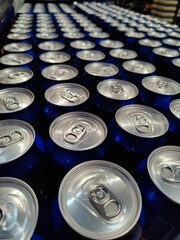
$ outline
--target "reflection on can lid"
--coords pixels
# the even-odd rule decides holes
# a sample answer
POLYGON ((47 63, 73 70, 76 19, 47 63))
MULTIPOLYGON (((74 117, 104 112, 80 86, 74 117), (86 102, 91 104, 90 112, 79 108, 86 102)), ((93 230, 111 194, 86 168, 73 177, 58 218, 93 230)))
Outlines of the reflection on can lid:
POLYGON ((166 196, 175 203, 180 204, 180 151, 180 147, 178 146, 168 145, 156 149, 149 155, 147 165, 148 171, 151 178, 154 183, 159 190, 166 196))
POLYGON ((81 104, 86 101, 89 97, 89 91, 83 86, 78 84, 72 83, 60 83, 62 84, 57 84, 47 89, 45 93, 45 99, 49 102, 55 105, 60 106, 75 106, 81 104))
POLYGON ((101 32, 104 30, 102 28, 94 26, 95 27, 91 26, 93 27, 85 27, 84 30, 86 32, 101 32))
POLYGON ((161 56, 166 57, 172 58, 174 57, 178 57, 180 54, 178 51, 170 48, 160 47, 153 49, 153 53, 154 53, 161 56))
POLYGON ((92 149, 98 146, 105 140, 107 133, 107 128, 105 124, 100 118, 93 114, 86 112, 82 112, 74 111, 76 112, 72 112, 64 114, 54 120, 50 126, 49 132, 52 139, 57 145, 61 147, 69 150, 78 151, 82 151, 92 149))
POLYGON ((94 63, 90 63, 85 66, 85 71, 89 74, 93 76, 106 77, 110 77, 116 75, 119 71, 119 69, 114 65, 109 63, 103 62, 92 62, 94 63))
POLYGON ((39 210, 37 198, 34 192, 31 187, 24 182, 16 178, 4 177, 0 177, 0 193, 1 197, 0 204, 0 210, 1 214, 0 219, 1 224, 0 233, 1 239, 17 239, 24 240, 31 239, 36 227, 38 216, 38 210, 39 210))
POLYGON ((119 238, 124 236, 131 231, 138 221, 142 207, 142 200, 139 188, 135 180, 125 169, 114 163, 102 160, 91 160, 78 165, 69 171, 61 182, 58 195, 59 208, 64 218, 71 227, 72 228, 81 235, 89 238, 90 239, 96 239, 107 240, 119 238))
POLYGON ((147 76, 149 77, 145 77, 142 81, 142 85, 147 89, 151 91, 159 94, 168 95, 175 95, 180 93, 180 84, 176 81, 172 80, 172 79, 160 76, 147 76))
POLYGON ((14 68, 5 68, 1 70, 0 71, 0 84, 16 84, 28 81, 29 80, 33 77, 33 72, 29 69, 17 67, 12 67, 14 68))
POLYGON ((72 41, 70 44, 71 47, 78 49, 91 49, 95 47, 95 43, 91 42, 92 41, 82 40, 75 40, 77 41, 72 41))
POLYGON ((172 60, 173 65, 177 66, 175 67, 180 67, 180 58, 176 58, 172 60))
POLYGON ((9 33, 7 36, 8 39, 17 40, 23 40, 31 38, 31 35, 27 33, 9 33))
POLYGON ((139 74, 149 74, 154 73, 156 69, 154 65, 148 62, 137 60, 128 60, 130 61, 125 61, 123 64, 123 68, 130 72, 136 73, 139 74))
POLYGON ((111 99, 122 100, 126 100, 131 99, 137 96, 138 95, 138 91, 137 87, 133 84, 127 81, 125 81, 117 79, 107 79, 109 80, 104 80, 100 82, 97 86, 97 89, 100 94, 106 97, 111 99))
POLYGON ((151 31, 147 33, 148 36, 153 37, 160 39, 168 37, 167 36, 167 34, 159 32, 153 31, 151 31))
POLYGON ((178 40, 171 38, 165 38, 167 39, 163 39, 162 42, 171 46, 173 46, 180 47, 180 40, 178 40))
POLYGON ((61 50, 65 48, 65 45, 63 43, 56 41, 46 41, 44 42, 43 42, 39 44, 38 43, 38 48, 42 50, 51 51, 56 51, 61 50))
POLYGON ((103 52, 96 50, 81 50, 83 51, 78 51, 76 55, 76 56, 80 59, 88 61, 100 61, 104 59, 105 58, 105 54, 103 52))
POLYGON ((120 127, 130 134, 140 137, 147 138, 153 138, 158 137, 164 135, 167 131, 169 127, 168 121, 164 115, 155 109, 152 108, 144 105, 132 104, 124 107, 122 107, 116 112, 115 117, 116 121, 120 127))
POLYGON ((48 63, 63 63, 67 62, 71 58, 69 54, 65 52, 55 51, 51 52, 47 52, 43 53, 39 56, 40 60, 48 63))
POLYGON ((109 53, 111 56, 116 58, 130 60, 128 59, 133 59, 137 57, 137 53, 135 51, 127 49, 123 49, 123 48, 121 49, 112 49, 109 53))
POLYGON ((16 112, 26 108, 34 101, 34 94, 30 91, 28 89, 22 88, 16 88, 12 87, 14 88, 8 88, 0 90, 0 114, 16 112))
POLYGON ((140 32, 130 31, 129 33, 128 31, 124 34, 128 37, 137 38, 138 39, 146 37, 145 36, 145 34, 140 32))
POLYGON ((33 30, 30 28, 16 28, 18 27, 14 28, 16 27, 12 28, 11 27, 10 32, 15 33, 29 33, 33 30))
POLYGON ((26 153, 30 148, 34 142, 35 136, 35 132, 32 126, 26 122, 24 121, 13 119, 10 119, 6 120, 1 120, 0 123, 0 164, 4 164, 19 158, 20 157, 26 153))
POLYGON ((107 48, 120 48, 124 46, 124 45, 125 44, 120 41, 108 39, 104 40, 101 40, 99 44, 104 47, 107 48))
POLYGON ((44 39, 55 39, 59 37, 60 36, 56 33, 48 33, 44 32, 46 33, 43 32, 41 33, 37 33, 36 36, 37 38, 44 39))
POLYGON ((144 46, 151 47, 155 47, 153 48, 158 47, 162 46, 162 43, 160 41, 148 39, 144 38, 146 39, 142 39, 138 41, 139 44, 144 46))
POLYGON ((22 43, 12 43, 4 45, 3 48, 5 51, 12 52, 23 52, 28 51, 32 49, 32 45, 28 43, 24 43, 20 42, 22 43))
POLYGON ((67 32, 62 35, 65 37, 71 39, 79 39, 84 38, 85 34, 80 32, 67 32))
POLYGON ((31 61, 32 63, 33 57, 31 55, 24 53, 10 53, 12 54, 7 54, 3 56, 0 58, 0 62, 5 65, 16 66, 18 66, 30 63, 31 61))
POLYGON ((180 99, 175 99, 177 100, 173 100, 170 104, 169 106, 170 110, 173 114, 173 115, 179 119, 180 119, 180 99))

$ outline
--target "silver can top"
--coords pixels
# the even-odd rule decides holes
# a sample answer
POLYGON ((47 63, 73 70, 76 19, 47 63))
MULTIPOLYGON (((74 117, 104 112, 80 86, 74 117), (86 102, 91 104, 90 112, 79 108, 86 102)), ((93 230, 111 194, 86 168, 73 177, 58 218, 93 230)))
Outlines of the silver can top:
POLYGON ((127 81, 125 81, 118 79, 107 79, 109 80, 104 80, 100 82, 97 86, 97 89, 100 94, 108 98, 116 100, 128 100, 136 97, 137 96, 139 91, 135 85, 127 81))
POLYGON ((125 34, 125 36, 138 39, 141 39, 145 37, 145 34, 140 32, 132 31, 128 32, 128 30, 125 34))
POLYGON ((109 55, 115 58, 124 59, 126 60, 135 59, 138 55, 135 51, 127 49, 123 49, 124 48, 120 49, 114 49, 110 50, 109 54, 111 54, 109 55))
POLYGON ((177 66, 175 67, 180 67, 180 57, 178 58, 176 58, 172 60, 173 65, 177 66))
POLYGON ((49 66, 43 69, 41 73, 45 78, 52 80, 60 81, 65 80, 69 80, 77 76, 78 74, 78 70, 70 65, 58 64, 56 65, 49 66))
POLYGON ((104 47, 107 48, 113 48, 111 49, 115 48, 114 49, 118 48, 122 48, 124 45, 125 44, 120 41, 108 39, 104 40, 101 40, 99 44, 104 47))
POLYGON ((59 37, 58 33, 48 33, 44 32, 46 33, 42 32, 41 33, 37 33, 36 36, 37 38, 42 39, 55 39, 59 37))
POLYGON ((89 27, 88 25, 88 27, 84 27, 84 31, 87 32, 101 32, 104 30, 102 28, 94 26, 95 27, 91 26, 89 27))
POLYGON ((0 193, 1 197, 0 204, 0 214, 1 212, 0 221, 1 226, 0 231, 0 239, 17 240, 26 240, 31 238, 35 230, 38 218, 39 210, 38 201, 36 196, 34 192, 30 186, 21 180, 16 178, 4 177, 0 177, 0 193))
POLYGON ((154 65, 148 62, 137 60, 127 60, 129 61, 125 61, 122 66, 123 66, 124 69, 128 71, 133 73, 140 74, 144 75, 154 73, 156 69, 154 65))
POLYGON ((8 88, 0 90, 0 114, 5 114, 19 111, 26 108, 31 105, 31 104, 34 100, 34 94, 30 91, 28 89, 22 88, 16 88, 12 87, 14 88, 8 88))
POLYGON ((70 39, 80 39, 84 38, 85 34, 81 32, 67 32, 63 34, 64 37, 70 39))
POLYGON ((76 111, 74 112, 70 112, 62 115, 57 118, 51 123, 49 131, 51 139, 59 146, 66 149, 74 151, 82 151, 92 149, 100 145, 105 139, 107 135, 107 128, 105 124, 100 118, 95 115, 88 112, 82 112, 76 111))
POLYGON ((169 108, 172 113, 176 118, 180 119, 180 99, 176 99, 174 100, 170 103, 169 108))
POLYGON ((14 160, 17 159, 23 155, 30 149, 34 142, 35 136, 35 132, 32 126, 29 124, 27 122, 15 119, 10 119, 6 120, 1 120, 0 123, 0 164, 5 164, 14 160))
POLYGON ((61 32, 65 33, 68 32, 66 33, 71 32, 75 33, 80 32, 80 28, 76 27, 71 27, 65 26, 67 27, 61 27, 61 32))
POLYGON ((5 51, 12 52, 24 52, 28 51, 32 49, 32 45, 28 43, 24 43, 20 42, 22 43, 12 43, 4 45, 3 48, 5 51))
POLYGON ((33 61, 33 57, 31 55, 24 53, 9 53, 11 54, 7 54, 1 57, 0 60, 1 64, 13 66, 19 66, 27 64, 33 61))
POLYGON ((15 40, 24 40, 32 38, 31 37, 31 35, 27 33, 9 33, 7 36, 8 39, 15 40))
POLYGON ((154 53, 161 56, 171 58, 178 57, 180 55, 179 51, 169 48, 161 47, 157 47, 159 48, 155 48, 153 49, 153 53, 154 53))
POLYGON ((102 39, 111 37, 110 36, 110 34, 106 32, 90 32, 89 35, 90 37, 95 38, 101 38, 102 39))
POLYGON ((180 177, 179 173, 180 165, 180 147, 178 146, 169 145, 161 147, 160 147, 156 149, 149 155, 147 163, 148 172, 150 176, 150 177, 158 189, 168 198, 172 201, 178 204, 180 204, 180 177))
POLYGON ((64 63, 70 60, 70 58, 71 58, 69 54, 65 52, 55 51, 51 52, 47 52, 40 54, 39 58, 40 58, 41 61, 48 63, 64 63))
POLYGON ((1 70, 0 71, 0 84, 16 84, 25 82, 29 80, 33 77, 33 72, 29 69, 17 67, 12 67, 14 68, 5 68, 1 70))
POLYGON ((81 50, 83 51, 78 51, 76 55, 78 58, 86 61, 100 61, 104 59, 105 59, 105 54, 103 52, 96 50, 81 50))
POLYGON ((78 84, 72 83, 60 83, 62 84, 57 84, 47 89, 45 93, 45 99, 49 102, 55 105, 60 106, 75 106, 81 104, 86 101, 89 97, 89 91, 83 86, 78 84))
POLYGON ((168 36, 166 35, 168 34, 159 32, 153 31, 151 31, 147 33, 148 36, 153 37, 160 39, 166 38, 168 36))
POLYGON ((45 28, 47 27, 37 27, 36 30, 36 32, 43 33, 55 33, 56 32, 56 28, 51 27, 45 28))
POLYGON ((115 118, 117 123, 122 129, 131 134, 139 137, 148 138, 153 138, 158 137, 164 135, 167 131, 169 127, 168 121, 164 115, 155 109, 144 105, 133 104, 125 106, 116 111, 115 118))
POLYGON ((144 39, 140 39, 138 42, 139 44, 143 46, 152 47, 153 48, 162 46, 162 43, 159 41, 145 38, 144 39))
POLYGON ((135 180, 125 169, 118 165, 104 160, 91 160, 76 166, 68 172, 62 181, 59 189, 58 196, 59 208, 64 218, 70 226, 73 229, 81 235, 90 239, 108 240, 122 237, 131 231, 138 221, 142 207, 142 200, 139 188, 135 180))
POLYGON ((142 81, 142 85, 147 89, 155 93, 165 95, 175 95, 180 93, 180 84, 176 81, 172 80, 172 79, 160 76, 148 76, 150 77, 145 77, 142 81))
POLYGON ((180 40, 175 39, 171 38, 165 38, 167 39, 163 39, 162 42, 165 44, 172 46, 180 47, 180 40))
POLYGON ((43 42, 39 44, 38 43, 38 48, 42 50, 49 51, 56 51, 61 50, 65 48, 65 45, 63 43, 56 41, 46 41, 44 42, 43 42))
POLYGON ((10 31, 10 32, 15 33, 28 33, 32 32, 32 29, 30 28, 21 28, 13 27, 15 28, 11 28, 10 31))
POLYGON ((90 63, 85 66, 85 71, 89 74, 93 76, 104 77, 110 77, 116 75, 119 71, 119 69, 114 65, 109 63, 103 62, 92 62, 94 63, 90 63))
POLYGON ((91 42, 92 41, 82 40, 75 40, 74 42, 73 40, 70 44, 70 46, 76 49, 91 49, 95 47, 95 43, 91 42))

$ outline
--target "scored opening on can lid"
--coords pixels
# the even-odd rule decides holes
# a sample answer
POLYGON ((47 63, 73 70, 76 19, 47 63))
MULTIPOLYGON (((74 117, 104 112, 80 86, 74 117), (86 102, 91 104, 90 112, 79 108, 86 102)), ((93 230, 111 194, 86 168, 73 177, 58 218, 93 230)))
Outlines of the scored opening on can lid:
POLYGON ((129 61, 125 61, 122 66, 123 66, 124 69, 130 72, 132 72, 138 74, 149 74, 154 73, 156 69, 154 65, 148 62, 137 60, 127 60, 129 61))
POLYGON ((5 65, 18 66, 22 65, 27 64, 33 61, 33 57, 31 55, 24 53, 10 53, 5 55, 0 58, 0 62, 5 65))
POLYGON ((85 66, 85 71, 89 74, 93 76, 104 77, 110 77, 116 75, 119 71, 118 67, 113 64, 108 63, 104 62, 92 62, 94 63, 90 63, 85 66))
POLYGON ((130 104, 130 105, 125 106, 118 109, 115 115, 115 118, 117 123, 122 129, 131 134, 139 137, 148 138, 153 138, 158 137, 163 135, 168 131, 169 125, 168 121, 164 115, 160 112, 153 108, 149 107, 145 105, 134 104, 130 104))
POLYGON ((138 186, 134 179, 125 169, 114 163, 102 160, 91 160, 76 166, 68 172, 62 181, 59 189, 58 198, 60 210, 64 218, 70 226, 72 228, 81 235, 93 239, 101 239, 106 240, 113 239, 124 236, 131 231, 138 221, 142 207, 142 203, 141 194, 138 186))
POLYGON ((174 114, 173 115, 179 119, 180 119, 180 99, 176 99, 172 101, 169 106, 170 111, 174 114))
POLYGON ((80 151, 92 149, 100 145, 105 139, 107 135, 107 129, 106 125, 102 119, 95 115, 88 112, 73 111, 68 113, 67 113, 60 116, 55 119, 51 124, 49 129, 49 133, 52 140, 59 146, 65 149, 76 151, 80 151))
POLYGON ((24 240, 31 239, 32 236, 36 227, 39 211, 38 201, 36 196, 34 192, 29 185, 22 181, 16 178, 4 177, 0 177, 0 196, 1 194, 0 203, 0 213, 1 211, 0 220, 0 235, 1 239, 17 239, 24 240))
POLYGON ((179 173, 180 169, 180 147, 178 146, 168 145, 166 146, 160 147, 156 149, 149 155, 147 163, 147 166, 149 174, 152 180, 158 189, 167 197, 174 202, 178 204, 180 204, 180 177, 179 173))

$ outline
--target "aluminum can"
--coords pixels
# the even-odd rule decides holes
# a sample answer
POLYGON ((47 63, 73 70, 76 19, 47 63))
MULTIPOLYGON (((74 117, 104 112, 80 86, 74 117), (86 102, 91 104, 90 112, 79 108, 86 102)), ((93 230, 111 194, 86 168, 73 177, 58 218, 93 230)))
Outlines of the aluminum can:
POLYGON ((42 32, 40 33, 36 33, 35 37, 35 41, 36 45, 38 45, 43 42, 46 41, 53 40, 53 41, 57 40, 58 42, 59 34, 57 33, 46 33, 42 32))
POLYGON ((168 35, 165 33, 155 31, 151 31, 147 33, 148 38, 153 39, 151 40, 156 40, 161 41, 166 38, 167 38, 168 35))
POLYGON ((62 41, 68 45, 69 44, 73 41, 78 40, 85 40, 85 34, 82 32, 67 32, 63 34, 62 37, 62 41))
POLYGON ((162 40, 163 46, 167 48, 172 48, 178 50, 178 49, 180 46, 180 40, 175 39, 171 38, 166 38, 162 40))
POLYGON ((70 65, 62 64, 58 64, 50 66, 49 66, 45 68, 41 71, 42 78, 41 79, 41 87, 43 90, 47 90, 50 87, 58 83, 68 81, 77 82, 78 70, 70 65))
POLYGON ((171 60, 167 68, 165 68, 165 71, 166 75, 175 80, 179 82, 180 66, 180 57, 179 57, 172 59, 172 62, 171 60))
POLYGON ((12 41, 15 42, 23 42, 27 43, 34 44, 34 42, 30 34, 28 33, 9 33, 7 36, 7 43, 11 43, 12 41))
POLYGON ((142 209, 142 202, 140 190, 134 178, 122 167, 111 162, 103 160, 91 160, 87 162, 79 164, 68 172, 61 182, 58 193, 52 205, 53 218, 52 222, 56 224, 55 235, 55 239, 69 240, 72 239, 104 239, 108 240, 113 239, 136 240, 140 239, 142 229, 139 220, 142 209), (69 200, 73 202, 72 207, 68 204, 69 200), (78 211, 74 210, 78 207, 78 211))
POLYGON ((50 162, 52 167, 51 172, 53 176, 50 178, 52 181, 52 186, 51 188, 53 193, 52 195, 57 193, 61 180, 70 169, 78 164, 89 160, 93 158, 97 159, 101 159, 105 158, 108 152, 108 146, 109 140, 107 137, 107 129, 106 125, 102 119, 95 115, 89 112, 79 111, 72 111, 61 115, 54 120, 51 124, 49 130, 49 136, 45 142, 45 151, 46 155, 50 162))
POLYGON ((118 66, 118 65, 122 65, 123 63, 124 62, 128 60, 132 60, 137 58, 138 54, 133 50, 122 48, 120 49, 113 49, 109 51, 109 56, 107 57, 107 61, 114 64, 118 66))
POLYGON ((7 44, 3 46, 4 54, 15 53, 26 53, 30 55, 34 58, 35 56, 33 49, 32 44, 21 42, 14 42, 7 44))
POLYGON ((145 36, 145 34, 141 32, 133 31, 128 32, 128 30, 125 34, 125 44, 126 48, 128 48, 132 49, 137 50, 138 41, 141 39, 143 39, 145 36))
POLYGON ((155 109, 145 105, 135 104, 129 104, 131 105, 124 106, 120 108, 116 111, 114 119, 110 123, 108 127, 111 137, 114 142, 114 147, 115 151, 119 151, 119 147, 121 147, 129 152, 136 153, 141 155, 150 153, 154 149, 163 145, 168 141, 168 136, 169 124, 167 119, 162 113, 155 109))
POLYGON ((101 42, 100 41, 107 39, 109 39, 110 35, 108 32, 92 32, 90 33, 89 34, 89 40, 92 41, 97 45, 101 42))
POLYGON ((155 215, 162 219, 163 223, 158 225, 155 229, 158 236, 162 231, 170 239, 172 239, 179 234, 179 226, 178 216, 180 211, 179 192, 179 175, 178 173, 179 167, 180 147, 173 145, 166 145, 161 147, 157 148, 148 155, 148 157, 141 161, 137 169, 136 175, 136 179, 142 194, 142 198, 146 209, 146 214, 147 218, 146 229, 150 227, 149 225, 150 219, 156 220, 155 215), (169 209, 169 211, 166 210, 169 209))
POLYGON ((180 97, 180 84, 172 79, 160 76, 148 76, 150 77, 146 77, 142 80, 142 84, 143 88, 140 94, 140 97, 141 101, 148 105, 157 109, 163 113, 165 114, 167 110, 169 107, 170 102, 179 97, 180 97))
POLYGON ((78 51, 83 50, 87 50, 94 49, 96 45, 92 41, 84 40, 74 40, 76 41, 71 41, 70 44, 68 51, 70 55, 74 57, 75 59, 75 55, 76 55, 78 51))
POLYGON ((124 47, 124 43, 120 41, 116 40, 108 39, 104 40, 101 40, 99 43, 99 50, 100 50, 106 54, 108 54, 110 50, 115 49, 123 48, 124 47))

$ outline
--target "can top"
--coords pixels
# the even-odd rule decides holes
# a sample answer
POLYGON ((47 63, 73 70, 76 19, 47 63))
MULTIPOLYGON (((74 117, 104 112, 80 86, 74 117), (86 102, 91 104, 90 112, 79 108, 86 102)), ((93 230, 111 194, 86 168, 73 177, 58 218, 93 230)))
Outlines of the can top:
POLYGON ((17 88, 11 87, 13 88, 8 88, 0 90, 0 114, 5 114, 19 111, 26 108, 31 105, 31 104, 34 100, 34 95, 30 90, 23 88, 17 88))
POLYGON ((71 57, 70 56, 69 54, 65 52, 55 51, 52 52, 51 50, 50 52, 46 52, 41 54, 40 55, 39 57, 41 61, 48 63, 63 63, 69 61, 71 57))
POLYGON ((65 32, 69 33, 67 32, 71 32, 75 33, 80 32, 80 28, 76 27, 71 27, 65 26, 67 27, 61 27, 61 32, 67 33, 65 32))
POLYGON ((36 30, 36 32, 43 33, 55 33, 56 32, 56 28, 52 27, 47 27, 49 28, 45 27, 37 27, 36 30))
POLYGON ((25 82, 29 80, 33 77, 33 72, 29 69, 17 67, 12 67, 14 68, 5 68, 1 70, 0 71, 0 84, 16 84, 25 82))
POLYGON ((104 59, 105 59, 105 54, 103 52, 96 50, 81 50, 83 51, 78 51, 76 55, 78 58, 86 61, 100 61, 104 59))
POLYGON ((101 39, 105 38, 109 38, 110 36, 110 34, 106 32, 90 32, 89 35, 90 37, 95 38, 103 38, 101 39))
POLYGON ((173 65, 177 66, 175 67, 180 67, 180 57, 178 58, 176 58, 172 60, 173 65))
POLYGON ((118 109, 115 115, 115 118, 117 123, 122 129, 131 134, 139 137, 146 138, 153 138, 158 137, 164 135, 167 131, 169 127, 168 121, 164 115, 155 109, 152 108, 144 105, 132 104, 125 106, 118 109))
POLYGON ((122 48, 124 45, 125 44, 120 41, 108 39, 104 39, 106 40, 101 40, 99 44, 104 47, 107 48, 116 48, 114 49, 118 48, 122 48))
POLYGON ((35 132, 32 126, 29 124, 27 122, 15 119, 10 119, 6 120, 1 120, 0 123, 0 164, 4 164, 12 161, 20 157, 26 153, 31 147, 34 142, 35 136, 35 132))
POLYGON ((75 40, 74 42, 73 40, 70 44, 70 46, 76 49, 91 49, 95 47, 95 43, 91 42, 92 41, 82 40, 75 40))
POLYGON ((176 118, 180 119, 180 99, 176 99, 174 100, 170 103, 169 108, 172 113, 176 118))
POLYGON ((43 76, 44 77, 50 80, 58 81, 69 80, 76 77, 78 74, 78 70, 70 65, 61 64, 57 64, 55 65, 49 66, 43 69, 41 73, 43 76))
POLYGON ((55 105, 60 106, 75 106, 81 104, 86 101, 89 97, 89 91, 83 86, 78 84, 72 83, 60 83, 62 84, 57 84, 47 89, 45 93, 45 99, 49 102, 55 105))
POLYGON ((61 50, 65 48, 65 45, 63 43, 56 41, 44 41, 46 42, 39 43, 38 46, 39 49, 47 51, 56 51, 61 50))
POLYGON ((148 36, 153 37, 160 39, 168 37, 167 36, 167 34, 165 33, 153 31, 151 31, 147 33, 148 36))
POLYGON ((127 81, 125 81, 118 79, 107 79, 109 80, 104 80, 100 82, 97 86, 97 89, 100 94, 108 98, 116 100, 128 100, 133 98, 137 96, 139 91, 135 85, 127 81))
POLYGON ((114 49, 110 50, 109 54, 111 54, 109 55, 115 58, 124 59, 125 59, 127 60, 136 58, 138 54, 134 51, 133 50, 125 49, 121 48, 123 49, 114 49))
POLYGON ((74 111, 75 112, 70 112, 62 115, 55 119, 50 126, 49 132, 50 134, 51 139, 59 146, 66 149, 76 151, 82 151, 92 149, 98 146, 105 140, 107 133, 107 128, 105 124, 100 118, 95 115, 88 112, 84 112, 74 111))
POLYGON ((10 32, 15 33, 29 33, 33 30, 30 28, 21 28, 13 27, 15 28, 11 28, 10 31, 10 32))
POLYGON ((84 27, 84 31, 87 32, 101 32, 104 30, 102 28, 94 26, 95 27, 91 26, 87 26, 89 27, 84 27))
POLYGON ((7 36, 8 39, 17 40, 24 40, 32 38, 31 37, 31 35, 27 33, 9 33, 7 36))
POLYGON ((33 61, 33 57, 31 55, 24 53, 9 53, 11 54, 7 54, 1 57, 0 60, 1 64, 13 66, 18 66, 22 65, 27 64, 33 61))
POLYGON ((154 48, 153 51, 153 53, 161 56, 171 58, 178 57, 180 55, 179 51, 169 48, 161 47, 157 47, 159 48, 154 48))
POLYGON ((1 224, 0 233, 1 239, 7 239, 11 240, 16 239, 24 240, 31 239, 32 236, 36 227, 38 216, 38 212, 39 210, 37 198, 34 192, 30 186, 24 182, 16 178, 4 177, 0 177, 0 193, 1 197, 0 204, 0 214, 1 212, 0 221, 0 226, 1 224))
POLYGON ((55 39, 59 37, 58 33, 48 33, 44 32, 46 33, 42 32, 41 33, 37 33, 36 36, 37 38, 42 39, 55 39))
POLYGON ((158 189, 168 198, 174 202, 178 204, 180 204, 180 184, 179 186, 180 178, 179 174, 180 162, 180 147, 178 146, 169 145, 161 147, 160 147, 156 149, 149 155, 147 163, 147 166, 149 174, 152 180, 158 189))
POLYGON ((85 34, 81 32, 67 32, 63 34, 64 37, 70 39, 80 39, 84 38, 85 34))
POLYGON ((166 95, 175 95, 180 93, 180 84, 176 81, 172 80, 172 79, 160 76, 147 76, 149 77, 145 77, 142 81, 142 85, 147 89, 155 93, 166 95))
POLYGON ((130 72, 132 72, 138 74, 142 74, 142 75, 154 73, 156 69, 154 65, 148 62, 137 60, 127 60, 129 61, 125 61, 122 66, 123 66, 124 69, 130 72))
POLYGON ((109 63, 103 62, 92 62, 94 63, 90 63, 85 66, 85 71, 89 74, 93 76, 104 77, 110 77, 116 75, 119 71, 119 69, 114 65, 109 63))
POLYGON ((8 44, 7 44, 3 46, 3 48, 5 51, 12 52, 23 52, 28 51, 32 49, 32 45, 28 43, 17 43, 19 42, 15 43, 16 42, 8 44))
POLYGON ((142 207, 142 200, 139 188, 135 180, 125 169, 114 163, 103 160, 91 160, 80 164, 70 170, 63 179, 60 186, 58 196, 59 208, 64 218, 70 226, 73 229, 81 235, 91 239, 108 240, 122 237, 131 231, 138 221, 142 207))
POLYGON ((180 47, 180 40, 175 39, 171 38, 165 38, 167 39, 163 39, 162 42, 171 46, 173 46, 180 47))
POLYGON ((145 34, 140 32, 132 31, 128 32, 128 30, 125 34, 125 36, 133 38, 137 38, 138 39, 146 37, 145 36, 145 34))
POLYGON ((144 46, 151 47, 153 48, 162 46, 162 43, 159 41, 145 38, 144 39, 140 39, 138 42, 139 44, 144 46))

